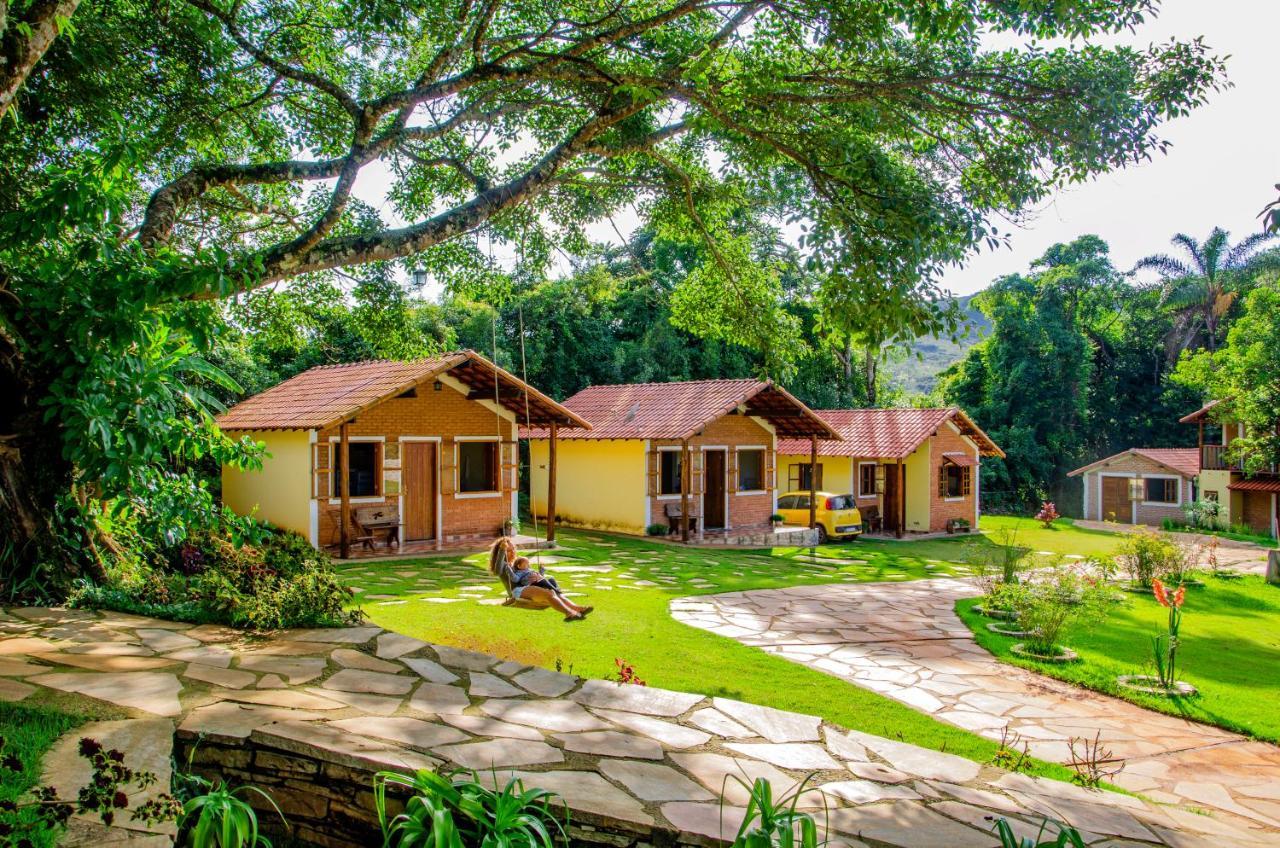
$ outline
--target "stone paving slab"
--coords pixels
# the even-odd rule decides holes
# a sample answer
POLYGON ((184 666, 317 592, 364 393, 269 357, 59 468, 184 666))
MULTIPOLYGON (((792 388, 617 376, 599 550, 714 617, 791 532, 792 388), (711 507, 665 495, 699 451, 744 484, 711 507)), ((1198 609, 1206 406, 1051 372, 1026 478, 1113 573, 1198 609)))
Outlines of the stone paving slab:
MULTIPOLYGON (((1207 809, 1248 837, 1280 842, 1280 798, 1280 752, 1280 748, 1216 728, 1154 712, 998 661, 974 641, 970 632, 954 613, 955 601, 979 594, 972 580, 942 578, 904 583, 812 586, 738 592, 673 600, 670 611, 677 620, 734 639, 890 697, 943 720, 997 741, 1008 727, 1041 759, 1069 763, 1071 738, 1100 739, 1124 764, 1111 782, 1156 800, 1192 809, 1207 809)), ((980 774, 977 765, 963 759, 853 732, 837 744, 863 746, 909 778, 967 784, 980 774)), ((1079 796, 1068 796, 1031 808, 1043 814, 1077 821, 1101 816, 1079 796)), ((1110 820, 1111 834, 1140 842, 1165 836, 1118 816, 1110 820)), ((865 776, 890 779, 872 764, 865 776)), ((716 701, 732 720, 749 723, 716 701)), ((731 736, 734 730, 719 722, 716 731, 731 736)), ((1046 782, 1032 794, 1044 794, 1046 782)))
MULTIPOLYGON (((0 682, 24 687, 7 693, 15 699, 38 698, 43 688, 77 692, 113 704, 134 717, 119 724, 130 732, 162 726, 165 741, 146 744, 153 757, 167 757, 175 736, 186 745, 200 739, 234 753, 239 770, 264 761, 313 763, 276 789, 285 812, 322 820, 330 808, 319 783, 335 768, 367 778, 373 770, 463 767, 481 770, 489 781, 519 776, 529 785, 555 791, 580 816, 653 844, 708 844, 735 831, 748 797, 744 782, 767 777, 778 797, 810 780, 800 806, 813 811, 834 845, 905 848, 994 845, 987 816, 1013 815, 1017 827, 1036 828, 1044 815, 1073 820, 1100 844, 1141 846, 1277 845, 1278 835, 1257 819, 1227 809, 1208 816, 1131 797, 1015 775, 946 754, 833 726, 821 719, 722 698, 581 679, 455 648, 429 645, 372 627, 298 631, 255 637, 216 627, 194 627, 136 617, 45 609, 0 612, 0 682), (62 658, 138 656, 95 650, 115 644, 165 651, 172 670, 98 671, 62 658)), ((775 616, 790 616, 787 597, 765 601, 772 613, 749 608, 751 595, 738 592, 734 626, 758 635, 767 632, 775 616)), ((1234 798, 1259 817, 1280 803, 1274 781, 1257 776, 1240 780, 1234 798)), ((824 591, 800 597, 795 616, 827 625, 844 614, 826 607, 824 591)), ((930 652, 943 671, 920 667, 920 680, 950 680, 966 694, 964 672, 947 652, 930 652)), ((1212 807, 1214 771, 1179 776, 1184 795, 1212 807)), ((854 645, 855 656, 893 659, 899 669, 911 667, 911 656, 870 642, 854 645)), ((968 707, 1011 713, 1035 704, 1014 693, 1006 700, 973 701, 968 707)), ((131 836, 128 848, 151 848, 169 837, 150 833, 131 836)), ((706 621, 716 617, 718 599, 688 609, 706 621)), ((82 844, 117 845, 117 834, 98 834, 82 844)), ((840 620, 840 627, 862 633, 863 627, 840 620)), ((963 663, 981 668, 981 658, 966 656, 963 663)))

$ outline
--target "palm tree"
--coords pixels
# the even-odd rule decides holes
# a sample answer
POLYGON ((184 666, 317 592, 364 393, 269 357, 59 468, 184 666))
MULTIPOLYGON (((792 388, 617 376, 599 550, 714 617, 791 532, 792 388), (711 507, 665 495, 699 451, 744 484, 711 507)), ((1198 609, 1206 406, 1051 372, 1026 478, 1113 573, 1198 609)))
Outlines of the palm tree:
POLYGON ((1252 234, 1234 246, 1229 244, 1229 235, 1225 230, 1215 227, 1203 243, 1181 232, 1170 240, 1181 249, 1186 259, 1163 254, 1148 256, 1134 265, 1134 270, 1153 269, 1162 275, 1161 304, 1175 315, 1175 326, 1168 348, 1172 359, 1190 346, 1203 327, 1207 347, 1212 351, 1217 347, 1220 323, 1241 293, 1241 289, 1248 281, 1244 272, 1274 266, 1276 258, 1273 254, 1265 259, 1258 254, 1264 244, 1279 234, 1270 232, 1252 234))

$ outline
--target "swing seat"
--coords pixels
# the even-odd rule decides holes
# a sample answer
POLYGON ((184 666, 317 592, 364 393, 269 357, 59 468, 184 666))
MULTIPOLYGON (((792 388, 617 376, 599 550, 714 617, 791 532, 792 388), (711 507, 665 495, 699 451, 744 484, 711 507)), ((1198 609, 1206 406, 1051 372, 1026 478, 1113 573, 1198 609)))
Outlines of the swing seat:
POLYGON ((548 604, 530 600, 513 598, 509 595, 503 602, 502 606, 531 610, 544 610, 550 607, 548 604))

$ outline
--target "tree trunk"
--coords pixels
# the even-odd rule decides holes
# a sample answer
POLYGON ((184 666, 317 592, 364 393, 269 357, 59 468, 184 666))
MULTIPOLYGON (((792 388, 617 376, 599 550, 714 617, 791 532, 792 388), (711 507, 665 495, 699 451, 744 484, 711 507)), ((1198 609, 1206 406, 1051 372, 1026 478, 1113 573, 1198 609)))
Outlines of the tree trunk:
POLYGON ((81 0, 38 0, 21 14, 8 19, 5 15, 8 4, 5 0, 0 0, 0 117, 4 116, 23 85, 39 61, 57 38, 61 20, 70 18, 81 0))
POLYGON ((866 384, 867 406, 875 407, 877 400, 878 362, 878 351, 869 346, 864 350, 864 379, 866 384))

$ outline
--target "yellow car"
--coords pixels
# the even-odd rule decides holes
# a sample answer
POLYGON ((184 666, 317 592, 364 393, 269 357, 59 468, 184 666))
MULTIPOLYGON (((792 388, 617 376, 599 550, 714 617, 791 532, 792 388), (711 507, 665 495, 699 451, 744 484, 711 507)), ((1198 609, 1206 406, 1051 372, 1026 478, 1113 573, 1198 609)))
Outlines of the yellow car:
MULTIPOLYGON (((816 519, 820 544, 829 538, 856 537, 862 533, 862 518, 853 495, 818 491, 816 495, 817 502, 816 519)), ((777 511, 788 525, 809 526, 810 494, 807 490, 784 493, 778 498, 777 511)))

